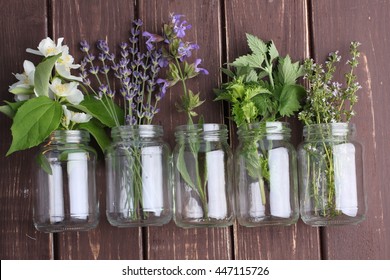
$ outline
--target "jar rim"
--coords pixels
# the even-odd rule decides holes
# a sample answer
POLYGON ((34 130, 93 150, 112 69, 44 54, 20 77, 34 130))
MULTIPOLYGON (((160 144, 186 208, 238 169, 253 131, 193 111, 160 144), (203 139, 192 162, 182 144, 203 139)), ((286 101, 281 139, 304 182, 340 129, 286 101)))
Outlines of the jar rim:
POLYGON ((138 134, 139 136, 146 137, 158 137, 163 135, 163 127, 160 125, 146 124, 143 124, 139 125, 125 125, 113 127, 111 131, 111 135, 113 138, 118 136, 123 137, 130 137, 133 135, 138 134))
POLYGON ((90 140, 90 134, 88 131, 84 130, 55 130, 49 135, 49 140, 53 142, 63 142, 72 143, 89 142, 90 140))
POLYGON ((344 122, 338 122, 336 123, 325 123, 315 124, 305 125, 303 129, 303 135, 304 137, 308 137, 310 135, 315 136, 313 135, 318 135, 325 136, 323 135, 344 136, 350 135, 354 136, 356 132, 356 126, 354 123, 344 122))
POLYGON ((290 125, 288 122, 277 121, 273 121, 271 122, 257 122, 251 123, 238 127, 238 132, 237 130, 238 135, 244 135, 250 133, 276 134, 285 135, 289 135, 291 134, 291 130, 290 125))
POLYGON ((223 130, 227 130, 227 125, 223 124, 215 123, 206 123, 204 124, 194 124, 184 125, 180 125, 175 128, 175 133, 180 133, 180 132, 184 133, 189 132, 189 133, 194 132, 192 133, 201 132, 208 132, 212 133, 213 132, 217 132, 223 130))

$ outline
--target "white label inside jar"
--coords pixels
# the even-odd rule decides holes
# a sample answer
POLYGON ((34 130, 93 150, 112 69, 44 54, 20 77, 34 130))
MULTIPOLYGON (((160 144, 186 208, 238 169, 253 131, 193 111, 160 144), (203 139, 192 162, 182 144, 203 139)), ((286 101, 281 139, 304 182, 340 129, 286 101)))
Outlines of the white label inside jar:
POLYGON ((225 171, 224 152, 220 150, 208 152, 206 154, 207 173, 208 209, 209 218, 222 219, 227 216, 227 203, 226 192, 225 171))
POLYGON ((268 162, 270 174, 270 207, 271 215, 277 217, 285 218, 289 218, 291 214, 290 191, 290 180, 289 161, 289 157, 287 148, 281 147, 269 151, 269 155, 268 162))
POLYGON ((262 197, 260 189, 260 186, 259 182, 254 182, 249 185, 250 208, 249 213, 250 217, 255 218, 259 218, 264 216, 265 214, 265 206, 262 202, 262 197))
POLYGON ((157 146, 158 147, 146 147, 142 148, 142 198, 144 212, 145 211, 155 212, 155 216, 160 216, 164 206, 163 203, 163 173, 162 148, 157 146))
POLYGON ((67 171, 68 172, 69 188, 70 213, 73 218, 82 219, 87 219, 89 211, 88 188, 88 157, 87 153, 83 152, 73 153, 68 154, 67 171))
POLYGON ((333 160, 334 166, 335 186, 336 206, 336 210, 342 211, 346 215, 353 217, 357 215, 358 210, 357 193, 356 173, 355 158, 355 148, 353 144, 349 143, 334 145, 333 148, 333 160))
POLYGON ((53 175, 49 175, 49 208, 50 222, 53 223, 60 222, 64 220, 64 208, 63 177, 62 168, 61 164, 57 162, 58 163, 50 164, 53 175))

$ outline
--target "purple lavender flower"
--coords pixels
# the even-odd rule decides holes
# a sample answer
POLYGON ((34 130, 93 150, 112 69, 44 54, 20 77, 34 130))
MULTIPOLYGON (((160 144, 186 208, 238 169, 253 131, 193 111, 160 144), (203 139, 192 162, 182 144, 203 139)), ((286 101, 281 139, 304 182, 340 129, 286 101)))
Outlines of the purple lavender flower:
POLYGON ((99 60, 103 62, 106 60, 106 54, 102 53, 99 53, 98 57, 98 61, 99 60))
POLYGON ((143 25, 143 21, 140 19, 136 19, 138 20, 134 20, 133 23, 135 26, 140 27, 143 25))
POLYGON ((108 65, 103 65, 100 69, 100 73, 105 74, 107 74, 110 70, 111 67, 108 65))
POLYGON ((85 56, 86 61, 90 63, 95 60, 95 56, 92 54, 88 53, 86 57, 85 56))
POLYGON ((121 50, 126 50, 128 48, 128 44, 125 42, 121 42, 120 45, 121 50))
POLYGON ((135 116, 133 116, 127 115, 126 118, 126 124, 129 125, 136 125, 137 123, 137 118, 136 120, 135 116))
POLYGON ((97 43, 97 48, 101 51, 106 54, 109 54, 109 50, 108 43, 104 40, 99 40, 97 43))
POLYGON ((199 68, 198 66, 201 62, 202 60, 200 59, 196 59, 194 63, 195 71, 195 72, 200 73, 207 75, 210 73, 205 69, 203 68, 199 68))
POLYGON ((97 75, 99 72, 99 68, 100 70, 99 66, 91 66, 91 68, 89 70, 90 73, 94 75, 97 75))
POLYGON ((107 92, 107 96, 111 98, 113 98, 114 97, 116 92, 115 91, 115 90, 108 89, 107 92))
POLYGON ((81 47, 80 50, 85 53, 86 53, 90 50, 90 46, 86 40, 84 40, 80 42, 81 47))

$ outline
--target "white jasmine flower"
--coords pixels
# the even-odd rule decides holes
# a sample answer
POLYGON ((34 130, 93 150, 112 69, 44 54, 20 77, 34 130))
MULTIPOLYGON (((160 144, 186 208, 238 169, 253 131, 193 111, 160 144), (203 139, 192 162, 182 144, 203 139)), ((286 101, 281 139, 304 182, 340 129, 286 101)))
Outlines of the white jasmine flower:
POLYGON ((62 125, 66 128, 68 128, 70 122, 77 123, 85 123, 89 121, 92 117, 91 115, 85 113, 81 113, 75 112, 68 110, 66 105, 62 105, 64 116, 62 121, 62 125))
POLYGON ((30 48, 26 49, 26 52, 47 57, 56 55, 62 52, 63 51, 62 44, 64 38, 59 38, 57 41, 57 46, 51 38, 47 37, 47 38, 42 40, 39 44, 38 47, 38 51, 30 48))
MULTIPOLYGON (((30 91, 33 93, 34 79, 35 67, 33 63, 27 60, 25 60, 23 64, 24 72, 20 74, 18 73, 14 74, 14 75, 18 81, 10 86, 9 87, 9 92, 14 93, 18 90, 23 89, 25 89, 26 93, 30 91)), ((30 99, 34 95, 28 94, 15 94, 15 100, 18 101, 22 101, 30 99)))
POLYGON ((80 103, 84 99, 83 95, 81 91, 77 89, 78 83, 76 82, 65 83, 63 84, 61 80, 59 78, 55 78, 49 86, 50 89, 56 96, 66 98, 66 100, 72 104, 76 105, 80 103))
POLYGON ((70 80, 82 81, 81 77, 74 76, 70 74, 71 69, 77 69, 81 66, 78 64, 73 64, 74 60, 73 55, 72 57, 69 53, 69 47, 67 46, 63 46, 62 49, 62 54, 60 58, 56 61, 55 68, 58 74, 63 77, 70 80))

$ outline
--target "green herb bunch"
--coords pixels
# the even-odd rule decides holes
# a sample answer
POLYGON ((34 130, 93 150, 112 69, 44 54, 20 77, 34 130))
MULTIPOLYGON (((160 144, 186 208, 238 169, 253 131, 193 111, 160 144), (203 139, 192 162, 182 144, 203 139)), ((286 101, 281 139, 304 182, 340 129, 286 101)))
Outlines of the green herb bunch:
POLYGON ((215 100, 225 100, 232 104, 232 116, 235 123, 239 127, 245 124, 256 122, 262 122, 279 120, 283 117, 291 116, 301 108, 300 102, 305 94, 305 90, 302 86, 297 84, 297 79, 304 74, 303 67, 297 62, 292 62, 290 56, 280 57, 275 45, 272 41, 267 43, 253 35, 247 34, 247 43, 252 53, 236 58, 234 62, 230 64, 235 69, 233 71, 227 68, 221 70, 232 80, 222 85, 221 89, 215 90, 217 97, 215 100))
POLYGON ((246 34, 247 42, 251 52, 236 59, 228 66, 232 66, 233 70, 226 68, 221 70, 231 79, 226 83, 224 83, 220 89, 215 90, 217 97, 215 100, 225 100, 232 104, 232 117, 239 129, 246 131, 250 130, 249 124, 256 123, 260 123, 259 129, 250 133, 254 136, 244 140, 242 148, 242 155, 246 160, 246 168, 250 177, 259 182, 262 200, 262 204, 266 205, 265 188, 265 181, 269 181, 270 177, 268 163, 268 149, 272 149, 272 140, 265 145, 263 140, 266 123, 276 121, 282 118, 291 116, 301 108, 301 101, 305 95, 305 90, 301 85, 297 84, 297 79, 304 75, 303 66, 298 62, 292 62, 290 56, 281 57, 273 41, 266 43, 252 34, 246 34))
POLYGON ((350 47, 350 54, 351 58, 346 62, 350 67, 350 71, 345 74, 345 87, 340 83, 333 80, 336 69, 336 63, 341 61, 341 56, 336 52, 330 53, 324 65, 315 63, 313 59, 306 59, 304 63, 305 78, 308 82, 308 86, 306 103, 303 109, 299 114, 299 118, 305 125, 325 123, 348 122, 355 113, 353 107, 358 100, 356 93, 361 87, 356 80, 357 78, 354 72, 358 64, 358 58, 360 54, 357 47, 361 44, 357 42, 351 42, 350 47))
POLYGON ((334 159, 334 146, 339 144, 348 143, 347 135, 339 135, 336 140, 329 140, 329 136, 334 128, 327 125, 337 123, 348 123, 355 114, 353 108, 358 100, 356 93, 361 87, 357 80, 355 73, 358 63, 358 58, 360 54, 358 50, 360 43, 356 42, 351 42, 349 51, 350 53, 350 59, 346 63, 350 68, 348 72, 344 74, 345 80, 345 87, 339 82, 334 80, 334 75, 336 71, 336 64, 341 61, 341 57, 338 51, 330 53, 324 65, 316 63, 313 59, 306 59, 304 63, 304 69, 305 73, 304 78, 308 83, 306 102, 298 117, 307 127, 308 131, 316 131, 316 138, 307 143, 302 147, 304 152, 299 156, 303 157, 305 164, 303 169, 308 169, 303 172, 309 177, 304 182, 305 186, 309 191, 310 199, 313 199, 314 209, 316 214, 324 217, 333 217, 341 214, 340 210, 337 210, 335 177, 336 169, 334 159))

